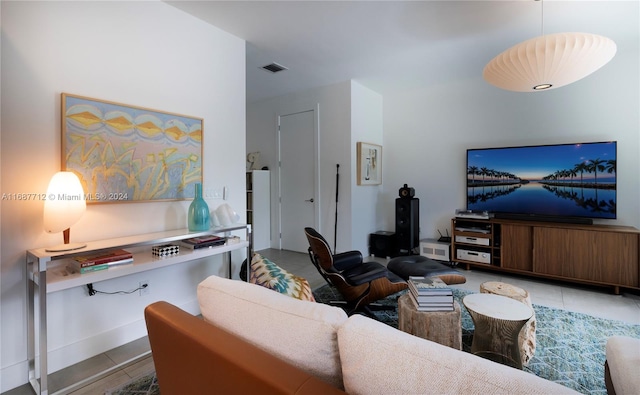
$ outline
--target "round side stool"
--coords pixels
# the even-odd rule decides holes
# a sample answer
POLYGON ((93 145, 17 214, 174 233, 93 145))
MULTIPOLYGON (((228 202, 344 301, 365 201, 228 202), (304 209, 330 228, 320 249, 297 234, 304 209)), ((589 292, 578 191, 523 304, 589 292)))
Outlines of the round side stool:
MULTIPOLYGON (((483 293, 493 294, 507 297, 521 302, 533 309, 529 293, 525 290, 510 284, 494 281, 485 282, 480 285, 480 292, 483 293)), ((536 346, 536 321, 535 311, 519 333, 518 339, 520 350, 521 362, 525 366, 534 355, 536 346)))
POLYGON ((465 296, 462 301, 473 321, 475 326, 471 348, 472 353, 481 357, 522 370, 522 365, 518 337, 521 330, 533 313, 533 309, 523 303, 513 299, 499 295, 484 293, 478 293, 465 296))

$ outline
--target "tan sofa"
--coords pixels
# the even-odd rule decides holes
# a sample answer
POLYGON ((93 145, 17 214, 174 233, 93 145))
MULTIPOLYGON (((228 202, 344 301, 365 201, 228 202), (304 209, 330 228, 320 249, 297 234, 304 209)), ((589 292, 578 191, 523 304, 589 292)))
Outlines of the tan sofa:
POLYGON ((345 393, 331 385, 217 327, 166 302, 157 302, 145 308, 145 316, 157 375, 163 395, 196 395, 213 393, 226 394, 292 394, 309 395, 340 394, 345 393))
POLYGON ((527 373, 405 333, 358 314, 348 318, 341 309, 323 304, 297 300, 259 286, 212 276, 198 285, 198 298, 204 322, 162 302, 148 306, 145 313, 148 321, 149 337, 162 395, 198 393, 294 393, 339 393, 343 390, 350 394, 510 394, 545 394, 576 393, 568 388, 527 373))
POLYGON ((625 336, 612 336, 607 340, 606 347, 605 376, 605 382, 608 395, 637 395, 640 391, 640 376, 639 372, 640 364, 640 339, 633 338, 625 336))

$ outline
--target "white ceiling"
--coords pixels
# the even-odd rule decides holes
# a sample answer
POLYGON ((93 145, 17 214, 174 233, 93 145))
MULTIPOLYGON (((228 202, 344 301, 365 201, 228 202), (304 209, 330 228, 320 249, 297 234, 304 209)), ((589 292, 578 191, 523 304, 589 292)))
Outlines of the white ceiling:
POLYGON ((418 89, 454 80, 480 79, 485 64, 500 52, 517 43, 541 34, 557 33, 563 31, 580 31, 604 35, 616 41, 619 53, 629 45, 637 53, 640 15, 626 23, 618 23, 623 19, 629 21, 628 11, 639 13, 638 0, 628 1, 534 1, 530 0, 496 1, 450 1, 167 1, 172 5, 247 41, 247 98, 249 102, 353 79, 383 95, 407 89, 418 89), (259 68, 272 62, 287 66, 289 70, 273 74, 259 68))

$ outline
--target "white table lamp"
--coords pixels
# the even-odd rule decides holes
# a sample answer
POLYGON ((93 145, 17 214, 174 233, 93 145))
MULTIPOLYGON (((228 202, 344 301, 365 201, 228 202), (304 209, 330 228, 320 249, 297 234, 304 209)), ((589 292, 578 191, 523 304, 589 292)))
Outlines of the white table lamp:
POLYGON ((54 233, 63 232, 64 243, 54 247, 46 248, 46 251, 52 252, 67 251, 74 250, 86 247, 86 244, 78 243, 69 243, 70 231, 70 227, 76 223, 86 210, 86 204, 84 192, 79 179, 73 172, 67 171, 62 171, 55 174, 52 178, 49 184, 46 195, 46 200, 44 206, 44 228, 47 233, 54 233))

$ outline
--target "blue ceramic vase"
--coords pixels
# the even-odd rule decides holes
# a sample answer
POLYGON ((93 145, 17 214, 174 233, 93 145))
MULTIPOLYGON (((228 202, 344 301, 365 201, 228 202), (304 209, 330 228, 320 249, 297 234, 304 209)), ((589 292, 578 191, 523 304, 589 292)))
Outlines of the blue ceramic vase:
POLYGON ((195 183, 195 196, 189 207, 188 216, 188 227, 189 231, 205 231, 210 229, 210 215, 209 208, 202 196, 202 187, 201 183, 195 183))

